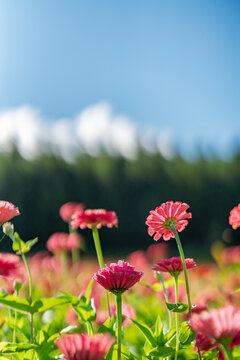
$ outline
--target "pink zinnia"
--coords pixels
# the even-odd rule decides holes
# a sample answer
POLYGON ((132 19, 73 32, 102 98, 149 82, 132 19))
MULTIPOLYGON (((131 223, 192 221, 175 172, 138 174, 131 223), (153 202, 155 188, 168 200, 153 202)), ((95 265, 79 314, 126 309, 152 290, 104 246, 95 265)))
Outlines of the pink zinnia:
POLYGON ((64 204, 63 204, 60 209, 59 212, 61 219, 67 223, 69 223, 73 214, 76 212, 81 212, 84 210, 84 206, 82 203, 74 202, 68 202, 64 204))
POLYGON ((233 230, 234 229, 238 229, 236 228, 240 227, 240 204, 237 205, 239 206, 234 207, 230 212, 229 220, 229 224, 232 225, 233 230))
POLYGON ((193 330, 204 335, 208 339, 212 339, 218 341, 224 338, 231 340, 233 340, 237 334, 240 330, 240 309, 230 305, 218 309, 214 309, 209 312, 205 311, 199 314, 193 314, 190 320, 190 325, 193 330))
POLYGON ((17 274, 18 276, 19 264, 19 257, 13 254, 7 253, 0 253, 0 276, 7 277, 15 277, 17 274))
POLYGON ((100 270, 91 277, 98 282, 102 286, 106 289, 116 294, 118 293, 122 293, 132 287, 136 283, 140 280, 143 274, 141 271, 135 271, 133 265, 132 267, 129 263, 119 259, 118 263, 111 263, 110 266, 106 265, 105 264, 105 268, 99 269, 100 270))
POLYGON ((230 264, 239 263, 240 259, 240 245, 236 246, 231 246, 224 248, 221 254, 221 260, 222 260, 224 264, 230 264))
POLYGON ((96 226, 97 228, 101 228, 103 225, 108 227, 111 228, 118 225, 118 220, 115 212, 113 211, 107 211, 104 209, 89 209, 82 212, 77 212, 72 216, 72 220, 71 224, 73 229, 77 229, 75 228, 79 227, 82 229, 88 228, 92 229, 92 226, 96 226))
MULTIPOLYGON (((172 257, 168 259, 164 259, 156 263, 152 268, 154 271, 163 272, 167 272, 174 276, 177 274, 179 275, 183 270, 183 266, 182 262, 181 257, 172 257)), ((197 266, 194 260, 190 258, 186 258, 185 260, 187 269, 191 269, 197 266)))
POLYGON ((62 335, 56 342, 58 347, 67 360, 103 360, 108 351, 109 351, 115 340, 108 334, 101 335, 97 334, 93 336, 86 334, 80 334, 76 333, 78 334, 62 335))
POLYGON ((76 233, 75 233, 70 234, 58 232, 60 233, 56 233, 52 234, 48 240, 46 245, 49 251, 55 253, 63 251, 70 251, 81 248, 80 247, 80 236, 76 233))
POLYGON ((11 203, 7 201, 0 201, 0 224, 2 224, 10 220, 14 217, 20 215, 19 209, 16 207, 11 203))
POLYGON ((149 227, 148 228, 148 232, 150 236, 154 235, 154 240, 159 240, 163 234, 164 241, 170 240, 170 238, 174 238, 174 235, 171 230, 171 226, 175 226, 178 232, 183 231, 188 222, 186 219, 192 218, 192 214, 185 211, 189 208, 189 205, 185 203, 179 202, 168 201, 155 209, 155 210, 150 211, 150 214, 147 219, 146 223, 149 227))

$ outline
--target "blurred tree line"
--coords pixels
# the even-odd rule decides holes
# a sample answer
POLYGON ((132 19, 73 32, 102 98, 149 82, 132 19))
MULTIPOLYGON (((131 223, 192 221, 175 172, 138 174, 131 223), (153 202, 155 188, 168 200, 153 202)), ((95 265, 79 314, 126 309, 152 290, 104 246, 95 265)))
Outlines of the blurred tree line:
MULTIPOLYGON (((119 219, 119 229, 101 229, 101 236, 105 255, 117 254, 124 256, 131 251, 139 249, 145 249, 154 241, 147 233, 145 222, 150 210, 169 200, 187 202, 190 206, 189 210, 193 215, 189 225, 181 235, 185 250, 187 256, 209 256, 209 247, 213 241, 222 240, 230 244, 237 244, 240 239, 240 230, 233 231, 227 222, 230 210, 240 202, 240 151, 228 162, 215 158, 209 159, 201 157, 191 162, 179 156, 170 161, 165 159, 159 154, 146 154, 141 152, 136 160, 128 160, 118 157, 113 158, 106 155, 95 157, 84 155, 78 157, 74 163, 68 163, 53 155, 44 155, 33 161, 26 161, 15 150, 12 154, 0 154, 0 198, 14 203, 21 210, 21 215, 13 220, 16 229, 25 241, 38 235, 39 241, 35 247, 35 251, 44 249, 46 241, 51 234, 58 231, 68 231, 68 227, 60 218, 58 212, 61 205, 69 201, 78 201, 84 203, 87 208, 104 208, 108 210, 115 210, 119 219)), ((87 253, 91 253, 94 249, 90 230, 80 231, 85 239, 87 253)), ((1 251, 9 251, 11 243, 5 239, 1 244, 1 251)), ((178 254, 174 240, 169 242, 173 254, 178 254)))

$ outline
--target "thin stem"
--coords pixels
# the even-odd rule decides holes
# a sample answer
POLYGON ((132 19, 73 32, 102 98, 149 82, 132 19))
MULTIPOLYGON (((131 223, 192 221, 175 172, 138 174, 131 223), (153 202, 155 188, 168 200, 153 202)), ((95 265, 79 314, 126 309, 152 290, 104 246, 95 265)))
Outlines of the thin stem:
MULTIPOLYGON (((163 289, 165 301, 166 302, 170 303, 169 302, 169 297, 167 291, 165 287, 164 279, 163 276, 160 276, 160 281, 163 289)), ((168 321, 169 329, 171 329, 172 323, 172 316, 170 311, 168 309, 168 321)), ((162 273, 161 275, 163 275, 162 273)))
MULTIPOLYGON (((177 312, 176 311, 175 317, 176 315, 176 345, 175 360, 177 360, 178 356, 179 346, 179 316, 177 312)), ((174 276, 175 290, 175 303, 177 303, 179 302, 178 291, 178 276, 174 276)))
POLYGON ((187 294, 189 313, 190 318, 192 314, 191 304, 190 293, 188 277, 187 270, 184 253, 183 250, 179 236, 177 231, 174 225, 173 227, 172 225, 171 230, 175 237, 179 251, 182 260, 183 268, 184 272, 186 289, 187 294))
POLYGON ((123 295, 120 294, 116 295, 116 299, 117 317, 117 360, 121 360, 121 345, 122 327, 122 296, 123 295))
MULTIPOLYGON (((27 270, 29 281, 29 300, 31 304, 32 302, 32 296, 33 290, 32 292, 33 287, 32 282, 32 277, 29 265, 27 259, 25 255, 22 251, 21 244, 20 240, 19 242, 19 250, 24 263, 27 270)), ((30 314, 30 325, 31 339, 31 343, 34 343, 34 336, 33 319, 33 314, 30 314)))
POLYGON ((199 360, 202 360, 201 352, 198 346, 197 347, 197 351, 199 360))
MULTIPOLYGON (((13 343, 17 342, 16 341, 16 329, 17 315, 17 311, 14 311, 14 323, 13 338, 13 343)), ((19 292, 16 290, 15 289, 14 295, 17 296, 19 295, 19 292)))
POLYGON ((230 343, 231 342, 227 339, 225 339, 225 342, 223 338, 221 342, 220 342, 222 346, 222 350, 223 349, 226 360, 233 360, 232 352, 231 351, 229 347, 230 343))
POLYGON ((87 323, 87 330, 89 335, 92 336, 93 336, 93 327, 91 322, 89 320, 87 323))
MULTIPOLYGON (((104 268, 104 262, 101 245, 99 235, 98 230, 96 226, 92 226, 92 230, 95 247, 97 255, 98 261, 100 268, 104 268)), ((111 312, 110 308, 109 295, 107 291, 106 293, 107 305, 110 318, 111 316, 111 312)))
POLYGON ((104 268, 104 263, 102 251, 101 246, 98 230, 96 226, 92 226, 92 229, 94 241, 97 255, 98 261, 100 268, 104 268))

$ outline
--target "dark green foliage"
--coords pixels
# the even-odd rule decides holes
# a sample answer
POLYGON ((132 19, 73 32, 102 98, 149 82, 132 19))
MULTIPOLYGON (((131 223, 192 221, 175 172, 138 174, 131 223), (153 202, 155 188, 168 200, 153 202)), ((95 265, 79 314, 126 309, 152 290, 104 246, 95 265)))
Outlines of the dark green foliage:
MULTIPOLYGON (((75 164, 69 164, 52 155, 45 155, 37 160, 30 162, 21 158, 15 151, 12 155, 0 155, 0 189, 1 199, 10 201, 19 207, 22 215, 13 220, 24 239, 30 239, 38 235, 40 241, 34 246, 34 251, 44 249, 46 241, 51 234, 57 231, 68 231, 67 225, 60 219, 58 212, 61 205, 68 201, 77 201, 85 203, 87 208, 105 208, 109 210, 115 210, 119 218, 119 229, 102 229, 103 248, 106 255, 114 253, 123 256, 136 249, 145 249, 154 241, 147 233, 146 218, 150 210, 168 200, 187 202, 193 215, 190 225, 184 231, 183 238, 186 256, 205 256, 204 251, 209 252, 209 246, 213 241, 221 239, 225 229, 229 228, 228 239, 234 243, 237 239, 237 233, 232 230, 228 223, 229 211, 240 202, 240 154, 236 155, 231 161, 227 162, 217 159, 208 160, 203 158, 190 162, 176 156, 172 161, 165 160, 160 154, 148 155, 140 153, 138 159, 133 161, 109 157, 105 155, 95 158, 86 155, 79 157, 75 164)), ((81 232, 86 239, 87 251, 92 252, 94 248, 90 230, 81 232)), ((3 241, 1 249, 10 251, 10 243, 3 241)), ((175 250, 175 244, 170 242, 171 247, 175 250)))

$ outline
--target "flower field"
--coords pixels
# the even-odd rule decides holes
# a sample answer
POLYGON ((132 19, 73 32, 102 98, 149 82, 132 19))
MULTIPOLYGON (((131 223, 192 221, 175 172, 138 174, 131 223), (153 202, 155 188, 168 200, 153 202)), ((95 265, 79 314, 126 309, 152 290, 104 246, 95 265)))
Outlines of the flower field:
MULTIPOLYGON (((146 221, 146 230, 153 241, 146 251, 138 250, 128 255, 127 259, 105 258, 101 244, 104 240, 101 235, 101 227, 108 227, 110 233, 112 227, 118 227, 118 218, 115 212, 102 209, 85 209, 82 203, 66 203, 59 209, 59 215, 66 224, 66 233, 58 232, 51 235, 47 243, 47 249, 32 256, 28 254, 38 240, 23 240, 13 225, 15 217, 21 215, 19 209, 9 201, 0 201, 0 222, 2 226, 2 241, 12 243, 12 254, 0 253, 0 280, 1 284, 0 303, 1 308, 0 319, 0 360, 12 359, 47 360, 55 359, 78 360, 153 360, 214 359, 223 360, 240 359, 240 246, 225 246, 220 242, 214 243, 210 251, 214 260, 210 263, 199 263, 194 259, 184 257, 184 230, 186 226, 191 227, 191 219, 194 215, 190 211, 187 203, 169 201, 150 211, 146 221), (81 256, 82 236, 85 231, 91 232, 96 251, 96 258, 87 258, 81 256), (174 256, 169 257, 169 241, 176 243, 174 256)), ((240 204, 226 214, 233 229, 239 232, 240 222, 240 204)))

